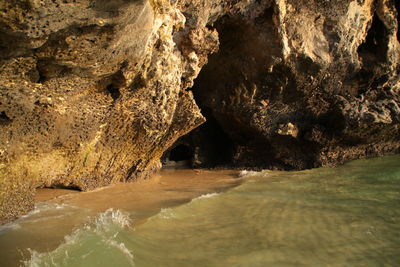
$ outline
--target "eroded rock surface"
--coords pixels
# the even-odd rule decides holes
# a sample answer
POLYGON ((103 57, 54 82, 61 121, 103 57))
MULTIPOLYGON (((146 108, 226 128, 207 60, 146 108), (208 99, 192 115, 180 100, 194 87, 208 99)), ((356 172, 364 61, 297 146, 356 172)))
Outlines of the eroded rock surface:
POLYGON ((118 181, 128 181, 145 178, 161 166, 160 158, 177 140, 203 123, 206 117, 209 122, 196 130, 183 141, 191 147, 195 165, 210 166, 219 162, 227 165, 295 169, 301 169, 339 163, 350 159, 399 151, 400 90, 399 73, 399 4, 393 0, 337 0, 333 1, 285 0, 231 0, 227 1, 205 0, 114 0, 24 0, 12 1, 0 0, 0 185, 0 222, 8 221, 32 208, 35 187, 58 186, 88 190, 118 181))
MULTIPOLYGON (((339 1, 282 0, 258 3, 256 8, 249 9, 250 14, 239 14, 221 17, 214 24, 220 35, 220 51, 209 58, 209 64, 204 67, 193 89, 197 104, 223 128, 219 134, 220 140, 229 139, 224 145, 231 148, 223 160, 235 166, 247 166, 286 169, 302 169, 336 164, 353 159, 399 152, 400 143, 399 124, 399 103, 400 78, 399 73, 400 47, 398 31, 399 2, 393 1, 339 1)), ((200 128, 190 138, 183 141, 197 148, 200 167, 211 163, 206 161, 210 154, 219 153, 207 146, 206 135, 200 128)))
POLYGON ((189 47, 192 31, 187 27, 185 17, 178 8, 167 1, 1 1, 1 88, 0 95, 1 133, 1 164, 2 201, 0 218, 11 218, 32 207, 33 187, 60 186, 88 190, 117 181, 127 181, 145 177, 160 166, 159 157, 178 138, 198 126, 205 120, 187 88, 192 85, 194 79, 207 59, 207 54, 219 48, 217 34, 200 25, 196 26, 198 47, 189 47), (19 202, 20 196, 26 198, 19 202))

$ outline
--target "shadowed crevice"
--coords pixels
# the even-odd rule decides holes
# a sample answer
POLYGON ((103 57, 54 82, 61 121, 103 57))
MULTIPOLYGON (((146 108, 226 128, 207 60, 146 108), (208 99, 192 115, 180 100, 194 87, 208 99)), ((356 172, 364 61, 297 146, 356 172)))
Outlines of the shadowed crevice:
POLYGON ((105 85, 105 92, 111 96, 114 101, 118 100, 121 96, 121 93, 120 88, 126 86, 126 80, 121 70, 118 71, 100 82, 100 86, 105 85))
POLYGON ((363 67, 367 69, 372 67, 379 63, 385 62, 387 57, 388 43, 387 30, 383 22, 379 18, 376 12, 373 17, 372 23, 367 35, 366 40, 360 45, 358 49, 358 53, 363 64, 363 67))
POLYGON ((212 168, 222 166, 228 166, 232 164, 232 160, 234 149, 234 145, 229 136, 226 134, 221 126, 209 110, 205 109, 201 112, 206 118, 207 120, 204 124, 190 133, 178 139, 172 147, 163 154, 162 161, 164 165, 170 165, 176 163, 184 163, 185 167, 202 168, 212 168))
POLYGON ((69 185, 55 184, 54 185, 47 187, 47 186, 43 188, 50 189, 63 189, 67 190, 76 191, 82 192, 82 189, 77 186, 73 185, 67 186, 69 185))
POLYGON ((168 157, 170 161, 176 161, 174 162, 184 161, 188 161, 192 160, 193 154, 192 148, 190 146, 182 144, 179 144, 171 150, 168 157))
POLYGON ((113 99, 114 101, 118 99, 121 95, 119 88, 116 87, 112 84, 111 84, 107 86, 106 89, 113 99))

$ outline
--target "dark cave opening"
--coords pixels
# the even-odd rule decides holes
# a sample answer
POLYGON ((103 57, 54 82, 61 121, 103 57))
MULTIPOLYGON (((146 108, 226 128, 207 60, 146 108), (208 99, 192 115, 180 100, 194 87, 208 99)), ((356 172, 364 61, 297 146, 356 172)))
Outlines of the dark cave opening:
POLYGON ((234 148, 233 144, 230 138, 223 130, 221 126, 209 110, 203 108, 202 113, 206 118, 208 120, 202 125, 188 134, 178 139, 172 147, 163 154, 162 161, 164 166, 195 168, 211 168, 229 166, 231 165, 234 148))
POLYGON ((189 137, 194 148, 194 156, 192 165, 195 167, 199 167, 212 168, 222 166, 227 166, 231 165, 234 152, 234 145, 229 135, 224 130, 220 122, 214 116, 212 111, 202 106, 202 102, 195 98, 202 111, 202 115, 206 117, 206 122, 191 133, 189 137))
POLYGON ((270 148, 263 138, 258 136, 259 130, 248 125, 247 121, 251 121, 251 112, 256 103, 250 105, 246 100, 257 99, 256 91, 270 96, 264 98, 274 98, 273 89, 281 90, 285 87, 284 94, 288 101, 293 101, 300 96, 285 75, 287 69, 282 69, 282 81, 276 82, 276 72, 271 77, 271 86, 265 82, 264 71, 259 71, 273 65, 278 69, 277 57, 281 55, 281 45, 278 32, 273 20, 275 10, 273 4, 259 14, 255 22, 250 21, 241 16, 231 15, 222 16, 208 28, 218 31, 220 44, 219 51, 208 56, 208 62, 202 69, 194 82, 194 86, 189 89, 193 94, 195 102, 206 119, 205 123, 176 142, 187 144, 192 150, 191 166, 198 168, 232 167, 256 165, 255 161, 259 162, 259 154, 270 156, 270 148), (261 85, 272 89, 270 90, 255 90, 261 88, 261 85), (263 152, 255 153, 259 150, 263 152))
POLYGON ((184 144, 180 144, 170 150, 168 158, 171 161, 179 162, 180 161, 188 161, 192 160, 193 154, 192 148, 189 146, 184 144))
POLYGON ((205 123, 187 135, 178 140, 176 144, 184 143, 191 147, 192 155, 190 162, 192 167, 199 168, 233 167, 237 165, 237 152, 242 153, 241 147, 253 142, 249 134, 249 128, 243 123, 242 118, 247 116, 246 112, 238 116, 232 115, 241 104, 231 99, 235 97, 235 89, 241 87, 248 91, 242 94, 251 94, 255 86, 247 80, 260 80, 257 70, 273 62, 271 53, 279 55, 279 40, 272 20, 274 9, 270 7, 260 14, 255 23, 250 22, 239 16, 223 16, 214 23, 212 28, 218 30, 220 42, 219 52, 209 56, 208 62, 203 68, 194 82, 194 86, 189 89, 193 94, 196 103, 206 119, 205 123), (272 36, 276 37, 266 44, 263 40, 272 36), (231 111, 229 105, 233 106, 231 111))
POLYGON ((171 148, 164 152, 163 156, 161 157, 161 161, 165 169, 166 168, 191 168, 193 167, 193 163, 194 155, 193 157, 194 152, 192 146, 186 142, 187 136, 184 136, 179 139, 176 142, 171 148))
POLYGON ((375 13, 373 17, 372 23, 370 28, 368 31, 366 39, 358 48, 358 53, 363 63, 364 67, 369 68, 376 65, 376 62, 382 62, 386 60, 386 56, 388 47, 387 45, 388 43, 387 30, 384 24, 380 19, 376 13, 375 13))

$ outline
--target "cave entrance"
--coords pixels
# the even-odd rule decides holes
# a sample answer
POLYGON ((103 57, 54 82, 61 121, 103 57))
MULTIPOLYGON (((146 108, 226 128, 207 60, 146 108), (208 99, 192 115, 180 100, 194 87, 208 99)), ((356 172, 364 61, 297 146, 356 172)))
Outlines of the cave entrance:
POLYGON ((163 154, 162 161, 165 168, 205 168, 226 167, 231 165, 233 151, 233 144, 230 138, 223 130, 221 126, 211 113, 205 109, 201 111, 207 120, 203 125, 177 140, 175 144, 163 154))
POLYGON ((234 163, 237 144, 236 139, 237 137, 236 126, 231 126, 237 122, 233 118, 226 115, 227 111, 221 109, 226 91, 229 95, 232 85, 236 83, 241 76, 240 72, 235 68, 234 63, 230 64, 230 58, 232 54, 237 54, 243 51, 241 44, 247 40, 243 32, 247 33, 248 25, 245 25, 241 19, 232 19, 229 17, 222 17, 214 24, 212 28, 216 29, 220 35, 220 51, 208 57, 208 63, 203 67, 198 76, 194 81, 193 87, 189 89, 193 94, 194 99, 202 114, 206 118, 206 122, 188 134, 180 138, 164 158, 164 162, 175 160, 176 154, 188 160, 191 168, 202 168, 231 167, 234 163), (177 144, 185 144, 188 148, 183 149, 183 147, 177 144), (224 61, 228 61, 227 65, 220 65, 224 61))
POLYGON ((164 167, 171 168, 188 168, 192 167, 193 157, 193 149, 190 144, 183 143, 184 139, 188 139, 185 135, 184 137, 180 138, 170 149, 166 151, 162 157, 162 162, 164 167))
POLYGON ((202 108, 202 113, 206 118, 206 122, 202 125, 188 134, 178 139, 172 147, 163 154, 162 159, 162 163, 165 168, 204 168, 227 167, 231 166, 234 149, 233 143, 228 135, 224 131, 222 127, 211 111, 206 108, 202 107, 202 101, 196 103, 202 108))
MULTIPOLYGON (((255 141, 250 138, 252 130, 244 121, 247 117, 246 108, 241 109, 241 100, 235 90, 247 90, 251 96, 254 84, 250 80, 263 80, 255 70, 264 68, 267 63, 274 63, 270 53, 280 55, 280 43, 276 29, 273 23, 274 6, 272 6, 259 15, 259 19, 254 24, 241 17, 222 16, 210 27, 219 33, 220 44, 219 51, 214 54, 209 55, 207 64, 203 66, 198 76, 194 81, 193 87, 189 89, 193 94, 195 102, 206 119, 205 123, 176 142, 174 147, 178 150, 177 144, 183 143, 189 147, 191 156, 190 166, 196 168, 232 167, 238 164, 238 155, 244 155, 243 146, 255 141), (264 38, 271 37, 271 41, 266 46, 264 38), (261 31, 262 37, 257 36, 261 31)), ((172 159, 173 148, 165 158, 172 159)))
POLYGON ((195 99, 202 111, 203 116, 206 118, 206 122, 190 134, 191 141, 194 147, 194 151, 193 166, 196 167, 205 168, 226 167, 231 165, 234 152, 234 145, 229 135, 224 130, 219 120, 217 120, 212 111, 202 106, 202 102, 197 98, 195 93, 195 99))
POLYGON ((169 161, 173 161, 177 162, 182 161, 191 161, 193 156, 192 148, 190 146, 182 144, 181 144, 179 145, 178 145, 171 150, 168 157, 169 161))

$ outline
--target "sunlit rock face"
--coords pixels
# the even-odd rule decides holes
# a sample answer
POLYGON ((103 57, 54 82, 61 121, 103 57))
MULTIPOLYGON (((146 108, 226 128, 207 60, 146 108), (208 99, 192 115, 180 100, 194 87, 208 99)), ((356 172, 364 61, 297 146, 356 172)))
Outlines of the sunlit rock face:
POLYGON ((399 152, 399 69, 398 2, 388 0, 366 1, 252 0, 168 0, 64 0, 26 0, 12 1, 0 0, 0 222, 9 221, 33 207, 34 187, 57 186, 88 190, 115 182, 142 179, 161 167, 160 158, 174 143, 184 142, 192 153, 195 166, 213 166, 218 164, 286 169, 301 169, 339 163, 355 158, 399 152), (205 122, 209 121, 183 139, 177 140, 205 122))
POLYGON ((0 218, 11 218, 32 207, 33 188, 43 186, 64 186, 86 190, 116 182, 145 178, 151 171, 160 167, 159 159, 164 151, 178 139, 205 121, 187 88, 192 86, 193 80, 207 60, 207 55, 218 49, 218 34, 206 28, 206 23, 189 26, 185 17, 175 4, 164 1, 99 1, 77 0, 73 1, 1 1, 1 63, 0 120, 2 204, 0 218))

